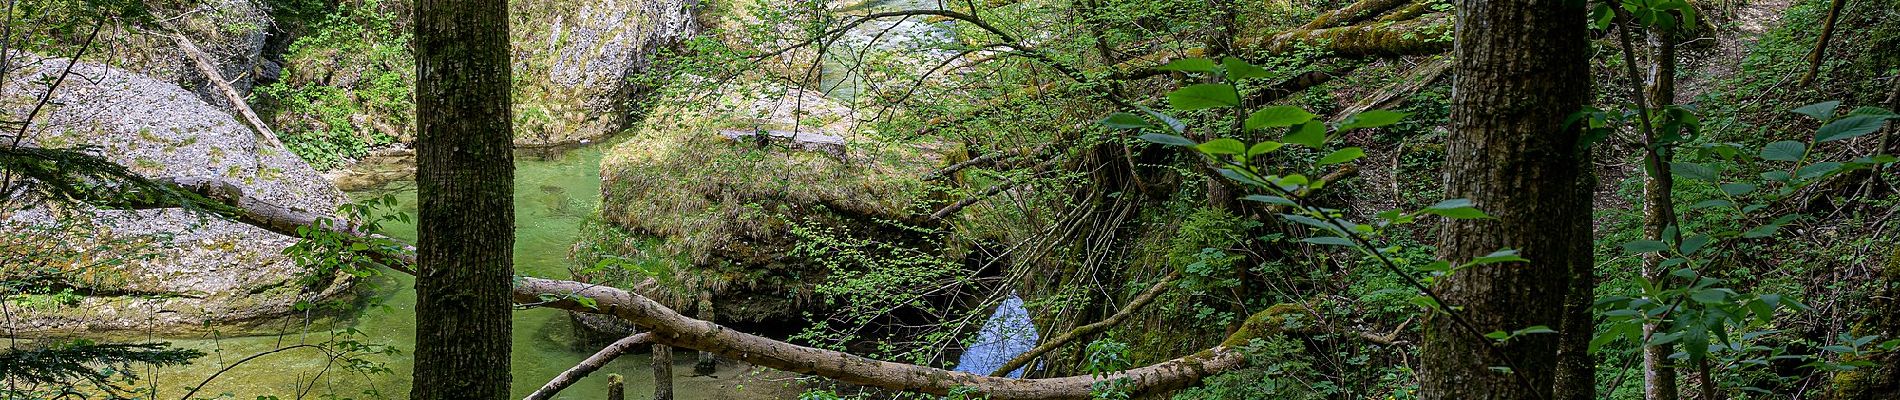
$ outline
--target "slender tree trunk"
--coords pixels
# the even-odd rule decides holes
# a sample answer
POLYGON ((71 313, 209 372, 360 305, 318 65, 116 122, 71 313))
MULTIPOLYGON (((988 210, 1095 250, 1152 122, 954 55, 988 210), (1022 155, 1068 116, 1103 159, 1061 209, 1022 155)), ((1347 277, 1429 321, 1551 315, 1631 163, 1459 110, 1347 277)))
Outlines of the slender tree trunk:
POLYGON ((657 344, 652 346, 652 355, 651 359, 652 369, 655 381, 654 400, 673 400, 673 368, 672 350, 670 346, 657 344))
MULTIPOLYGON (((710 375, 716 372, 717 364, 716 354, 712 352, 703 350, 698 353, 698 359, 694 366, 694 370, 696 374, 705 375, 710 375)), ((715 317, 712 298, 711 291, 707 290, 702 290, 698 297, 698 319, 705 321, 714 321, 715 317)))
MULTIPOLYGON (((1651 159, 1644 163, 1647 174, 1644 181, 1645 237, 1650 240, 1667 240, 1663 236, 1668 227, 1675 223, 1675 211, 1673 205, 1673 177, 1669 171, 1661 168, 1673 161, 1672 147, 1651 143, 1643 143, 1650 148, 1643 156, 1651 159)), ((1677 38, 1673 30, 1651 28, 1648 36, 1651 63, 1647 80, 1646 94, 1649 102, 1658 111, 1674 104, 1676 94, 1674 77, 1676 70, 1675 42, 1677 38)), ((1645 400, 1676 400, 1678 396, 1677 374, 1668 357, 1675 352, 1673 344, 1644 345, 1643 357, 1645 400)), ((1657 282, 1668 275, 1658 266, 1663 259, 1661 253, 1650 253, 1644 255, 1642 273, 1657 282)), ((1644 337, 1652 337, 1660 327, 1655 323, 1644 324, 1644 337)), ((1673 136, 1673 131, 1657 132, 1662 137, 1673 136)), ((1658 138, 1649 138, 1652 143, 1658 138)))
POLYGON ((608 374, 608 391, 607 400, 625 400, 624 378, 618 374, 608 374))
POLYGON ((1824 60, 1827 47, 1836 28, 1836 24, 1847 0, 1833 0, 1831 4, 1819 37, 1808 58, 1809 66, 1799 82, 1804 86, 1810 84, 1817 77, 1819 69, 1824 60))
POLYGON ((1532 262, 1488 265, 1460 270, 1436 283, 1435 289, 1473 326, 1467 328, 1447 313, 1435 313, 1427 320, 1420 375, 1423 399, 1532 399, 1573 398, 1595 386, 1588 371, 1573 371, 1585 355, 1573 350, 1562 352, 1571 362, 1560 360, 1560 348, 1570 348, 1592 332, 1575 330, 1588 324, 1574 320, 1578 310, 1568 298, 1589 295, 1589 287, 1572 286, 1578 276, 1589 276, 1591 261, 1591 197, 1577 185, 1588 180, 1579 145, 1580 130, 1565 128, 1565 118, 1581 109, 1589 93, 1587 32, 1576 16, 1585 15, 1585 2, 1566 0, 1458 0, 1454 51, 1456 60, 1450 144, 1447 153, 1447 197, 1468 199, 1497 219, 1450 221, 1440 233, 1441 257, 1458 263, 1502 249, 1516 249, 1532 262), (1560 330, 1559 334, 1527 334, 1499 344, 1478 335, 1496 330, 1513 331, 1540 325, 1560 330))
POLYGON ((513 176, 510 105, 511 83, 507 4, 504 0, 423 0, 416 3, 417 115, 417 177, 419 205, 417 260, 417 339, 412 400, 499 400, 509 398, 513 223, 513 176))

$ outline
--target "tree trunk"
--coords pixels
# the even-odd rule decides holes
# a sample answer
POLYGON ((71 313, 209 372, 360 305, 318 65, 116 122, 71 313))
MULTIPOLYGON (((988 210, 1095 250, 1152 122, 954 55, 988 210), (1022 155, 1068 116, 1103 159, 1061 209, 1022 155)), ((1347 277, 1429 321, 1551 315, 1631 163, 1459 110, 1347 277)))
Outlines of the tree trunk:
POLYGON ((672 350, 671 346, 655 344, 652 348, 651 364, 655 382, 653 400, 673 400, 673 368, 672 350))
MULTIPOLYGON (((717 362, 716 356, 713 352, 702 349, 698 354, 698 359, 694 366, 695 373, 701 375, 709 375, 716 372, 717 362)), ((710 290, 704 290, 700 292, 698 299, 698 319, 705 321, 714 321, 715 316, 711 296, 710 290)))
MULTIPOLYGON (((1653 143, 1657 138, 1652 137, 1645 145, 1650 147, 1644 156, 1651 159, 1644 163, 1647 173, 1644 183, 1644 231, 1646 239, 1664 241, 1663 235, 1669 226, 1674 225, 1675 213, 1673 205, 1673 175, 1661 166, 1667 166, 1673 159, 1671 148, 1653 143)), ((1646 88, 1649 104, 1660 110, 1674 104, 1676 94, 1674 77, 1676 69, 1675 43, 1676 37, 1673 30, 1652 27, 1649 31, 1650 65, 1646 88)), ((1645 400, 1674 400, 1678 398, 1677 374, 1668 357, 1675 352, 1672 344, 1644 345, 1643 357, 1645 400)), ((1664 257, 1659 253, 1644 254, 1641 273, 1656 282, 1668 275, 1658 266, 1664 257)), ((1643 337, 1652 337, 1660 327, 1655 322, 1643 325, 1643 337)), ((1670 137, 1674 132, 1664 131, 1655 136, 1670 137)))
POLYGON ((513 186, 510 52, 507 2, 500 0, 423 0, 416 3, 417 125, 418 244, 417 249, 417 339, 412 400, 459 399, 502 400, 510 395, 511 294, 513 231, 513 186))
POLYGON ((1560 0, 1456 0, 1455 73, 1451 136, 1447 152, 1447 197, 1467 198, 1496 219, 1451 220, 1440 233, 1441 258, 1457 263, 1503 249, 1516 249, 1532 262, 1487 265, 1460 270, 1436 283, 1435 289, 1471 326, 1463 327, 1458 318, 1441 311, 1427 320, 1420 375, 1422 399, 1534 399, 1573 398, 1595 386, 1588 371, 1575 371, 1587 355, 1574 350, 1578 335, 1586 345, 1590 331, 1577 329, 1589 324, 1577 320, 1579 302, 1565 299, 1589 295, 1589 279, 1572 282, 1591 275, 1591 198, 1588 190, 1577 186, 1588 179, 1579 145, 1580 130, 1565 128, 1565 118, 1581 109, 1589 93, 1587 32, 1576 16, 1585 15, 1585 2, 1560 0), (1541 325, 1559 330, 1559 334, 1526 334, 1500 344, 1479 335, 1500 330, 1508 332, 1541 325), (1493 367, 1510 368, 1508 374, 1493 367))
POLYGON ((620 374, 609 374, 608 379, 608 391, 607 400, 625 400, 624 379, 620 374))

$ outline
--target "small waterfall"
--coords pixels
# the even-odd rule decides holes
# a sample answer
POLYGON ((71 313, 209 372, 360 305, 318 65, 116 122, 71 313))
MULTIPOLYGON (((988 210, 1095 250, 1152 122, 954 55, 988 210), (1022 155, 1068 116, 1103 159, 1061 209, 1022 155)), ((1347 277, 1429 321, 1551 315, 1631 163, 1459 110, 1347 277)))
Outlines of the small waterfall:
MULTIPOLYGON (((1034 348, 1039 341, 1039 334, 1033 324, 1021 298, 1012 294, 1000 304, 978 332, 976 340, 967 347, 958 360, 956 371, 980 374, 987 374, 1002 366, 1011 359, 1034 348)), ((1021 377, 1023 370, 1021 368, 1010 372, 1009 377, 1021 377)))

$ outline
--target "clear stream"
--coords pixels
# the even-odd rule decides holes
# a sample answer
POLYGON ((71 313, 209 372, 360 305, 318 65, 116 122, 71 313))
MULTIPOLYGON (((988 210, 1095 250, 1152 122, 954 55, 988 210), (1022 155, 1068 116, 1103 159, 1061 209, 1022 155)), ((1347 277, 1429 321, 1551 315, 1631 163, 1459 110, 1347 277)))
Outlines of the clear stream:
MULTIPOLYGON (((333 394, 343 397, 374 398, 363 393, 373 389, 387 398, 407 398, 413 365, 407 353, 414 346, 414 293, 411 277, 391 273, 388 278, 374 283, 384 290, 377 295, 385 307, 368 309, 349 326, 363 333, 354 339, 366 343, 392 346, 405 352, 394 356, 370 355, 369 360, 387 363, 390 373, 365 375, 344 371, 340 365, 326 365, 329 358, 311 349, 296 349, 262 357, 221 375, 193 397, 213 397, 228 392, 243 400, 273 394, 285 399, 333 394)), ((584 147, 551 156, 518 155, 516 167, 516 241, 514 251, 516 271, 524 275, 567 278, 567 256, 583 219, 595 211, 600 191, 599 160, 612 143, 584 147)), ((527 395, 551 378, 590 355, 595 349, 577 348, 569 319, 562 311, 539 309, 514 312, 513 393, 518 398, 527 395)), ((320 343, 332 333, 321 329, 304 333, 300 327, 290 325, 282 335, 229 338, 165 338, 178 346, 199 349, 211 354, 189 367, 159 369, 152 376, 163 397, 180 395, 229 363, 254 354, 300 343, 320 343)), ((629 397, 649 397, 653 382, 646 354, 627 354, 563 392, 559 398, 576 399, 605 398, 605 374, 618 373, 625 376, 629 397)), ((727 363, 714 376, 691 376, 692 353, 677 353, 675 391, 679 399, 713 399, 740 389, 742 370, 727 363)), ((378 191, 351 193, 358 198, 393 193, 401 203, 402 212, 415 215, 415 194, 412 182, 396 182, 378 191)), ((386 226, 394 236, 413 240, 414 226, 386 226)))
MULTIPOLYGON (((285 399, 337 397, 344 398, 407 398, 414 363, 407 354, 415 341, 412 279, 398 273, 378 281, 380 306, 366 310, 348 326, 361 334, 352 338, 363 343, 391 346, 405 352, 392 356, 370 355, 368 360, 385 363, 389 373, 363 374, 345 371, 322 353, 306 348, 266 355, 220 375, 194 397, 252 399, 271 394, 285 399)), ((518 274, 554 278, 568 278, 568 255, 583 220, 596 211, 600 196, 600 160, 613 141, 549 155, 518 154, 516 162, 516 238, 513 261, 518 274)), ((533 309, 513 313, 513 396, 521 398, 598 349, 573 345, 578 341, 567 316, 559 310, 533 309)), ((159 398, 178 396, 238 359, 301 343, 318 343, 329 339, 332 331, 287 326, 280 335, 227 338, 157 338, 181 347, 200 349, 210 354, 190 366, 143 372, 159 390, 159 398)), ((748 373, 748 369, 727 361, 711 376, 691 376, 692 352, 675 352, 675 395, 682 400, 733 398, 786 398, 798 393, 781 381, 748 373)), ((959 362, 960 370, 984 374, 1036 344, 1036 334, 1019 297, 1001 303, 959 362)), ((921 43, 948 38, 948 29, 914 18, 904 21, 867 24, 853 31, 847 41, 863 43, 877 36, 881 49, 918 52, 919 57, 932 58, 931 50, 920 50, 921 43)), ((604 399, 606 373, 623 374, 630 398, 651 397, 652 375, 647 354, 627 354, 562 392, 561 399, 604 399)), ((849 101, 856 94, 859 81, 838 54, 827 56, 821 85, 831 96, 849 101)), ((414 182, 396 182, 378 190, 350 194, 359 198, 393 193, 402 204, 399 211, 415 215, 414 182)), ((872 0, 855 8, 884 10, 937 8, 936 0, 872 0)), ((413 240, 414 226, 386 226, 393 236, 413 240)))

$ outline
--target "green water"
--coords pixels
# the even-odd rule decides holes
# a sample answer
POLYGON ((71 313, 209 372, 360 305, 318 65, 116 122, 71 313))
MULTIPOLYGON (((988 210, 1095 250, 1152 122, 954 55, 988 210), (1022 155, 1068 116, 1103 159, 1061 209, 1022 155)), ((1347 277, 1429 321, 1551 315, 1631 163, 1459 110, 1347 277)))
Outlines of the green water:
MULTIPOLYGON (((407 353, 414 345, 415 297, 411 278, 394 273, 373 283, 384 289, 377 296, 384 306, 368 309, 349 326, 361 332, 356 341, 393 347, 404 352, 395 356, 373 355, 367 359, 387 365, 390 373, 366 374, 345 371, 319 352, 305 347, 264 356, 222 374, 193 397, 215 397, 226 392, 241 400, 264 396, 320 398, 327 393, 346 398, 407 398, 413 364, 407 353)), ((599 161, 610 142, 550 155, 517 154, 515 266, 518 274, 567 279, 568 253, 583 219, 597 209, 600 184, 599 161)), ((567 316, 558 310, 534 309, 514 312, 512 366, 514 398, 523 397, 597 349, 575 347, 575 336, 567 316)), ((163 398, 176 398, 228 364, 248 356, 303 343, 320 343, 330 339, 332 331, 318 330, 307 332, 295 325, 286 327, 281 335, 232 338, 155 338, 210 353, 192 366, 148 372, 163 398)), ((710 376, 690 376, 693 353, 676 351, 675 390, 679 399, 748 398, 783 397, 784 385, 766 382, 732 363, 722 363, 720 371, 710 376)), ((650 397, 653 379, 647 354, 627 354, 562 392, 560 399, 604 399, 607 373, 623 374, 630 398, 650 397)), ((357 198, 393 193, 401 203, 401 211, 415 215, 415 195, 412 182, 397 182, 377 191, 351 194, 357 198)), ((394 237, 414 238, 414 225, 385 226, 394 237)))

